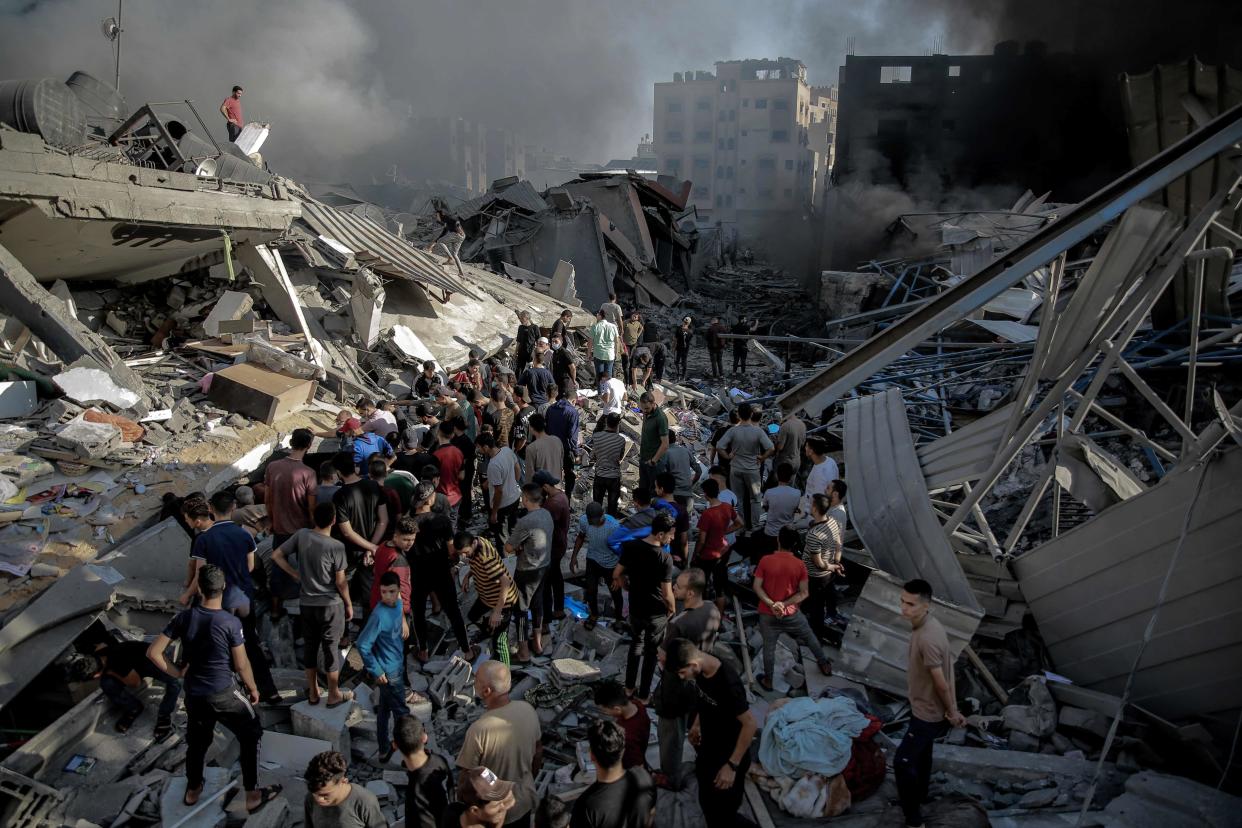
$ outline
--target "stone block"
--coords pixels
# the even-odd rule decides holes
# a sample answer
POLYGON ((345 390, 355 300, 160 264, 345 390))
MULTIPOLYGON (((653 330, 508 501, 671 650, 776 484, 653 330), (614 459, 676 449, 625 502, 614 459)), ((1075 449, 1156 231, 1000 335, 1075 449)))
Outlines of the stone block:
POLYGON ((260 761, 264 763, 273 763, 299 774, 303 773, 310 758, 325 751, 334 749, 329 741, 305 737, 274 731, 265 731, 261 744, 260 761))
POLYGON ((292 727, 295 735, 329 742, 332 749, 348 756, 350 752, 350 734, 347 722, 354 704, 347 703, 334 708, 328 708, 325 700, 313 707, 307 700, 293 705, 290 709, 292 727))
POLYGON ((1058 719, 1059 726, 1071 730, 1088 732, 1097 736, 1102 739, 1106 738, 1111 723, 1108 718, 1097 712, 1076 707, 1065 706, 1060 709, 1058 719))
POLYGON ((85 459, 100 459, 121 446, 121 430, 110 423, 94 423, 79 419, 66 424, 55 436, 55 443, 72 451, 79 457, 85 459))
POLYGON ((455 695, 467 686, 473 677, 473 670, 471 664, 455 654, 449 662, 435 677, 431 682, 428 689, 428 694, 438 707, 445 707, 455 695))
POLYGON ((224 824, 226 816, 223 806, 224 796, 209 804, 192 818, 185 822, 181 822, 193 809, 227 785, 229 781, 229 770, 218 767, 207 767, 204 771, 204 787, 199 803, 194 806, 186 806, 183 801, 186 789, 187 781, 184 776, 169 778, 160 799, 161 824, 168 825, 181 824, 182 828, 214 828, 224 824))
POLYGON ((1041 808, 1051 806, 1059 794, 1059 790, 1055 787, 1050 787, 1031 791, 1023 795, 1017 803, 1017 807, 1024 808, 1041 808))
POLYGON ((220 298, 210 312, 203 324, 204 329, 208 336, 215 337, 220 335, 219 323, 223 320, 239 320, 252 311, 254 299, 250 294, 236 291, 226 291, 220 298))
POLYGON ((396 792, 392 785, 382 779, 368 781, 365 786, 367 790, 376 795, 380 802, 395 801, 396 797, 396 792))
POLYGON ((1019 731, 1010 731, 1008 738, 1008 745, 1010 749, 1015 751, 1034 752, 1039 750, 1039 739, 1026 733, 1019 731))

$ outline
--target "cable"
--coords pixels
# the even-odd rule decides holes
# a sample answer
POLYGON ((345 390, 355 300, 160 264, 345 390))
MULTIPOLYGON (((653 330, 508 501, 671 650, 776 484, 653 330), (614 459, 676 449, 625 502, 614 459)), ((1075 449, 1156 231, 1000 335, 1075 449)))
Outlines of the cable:
POLYGON ((1153 636, 1161 610, 1166 599, 1169 586, 1181 555, 1195 508, 1199 499, 1211 460, 1215 455, 1215 445, 1209 451, 1205 451, 1200 460, 1201 471, 1194 493, 1188 506, 1175 549, 1160 587, 1154 607, 1127 678, 1119 704, 1112 720, 1094 772, 1090 786, 1085 796, 1076 824, 1078 828, 1082 826, 1093 801, 1103 767, 1116 735, 1124 711, 1129 702, 1137 672, 1148 644, 1153 636))

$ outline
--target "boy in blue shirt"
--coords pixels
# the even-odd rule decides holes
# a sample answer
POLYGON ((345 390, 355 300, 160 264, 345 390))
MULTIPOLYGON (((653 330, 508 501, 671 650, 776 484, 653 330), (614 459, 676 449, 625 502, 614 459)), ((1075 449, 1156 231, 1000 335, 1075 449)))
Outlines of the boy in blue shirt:
POLYGON ((618 554, 609 546, 608 539, 620 524, 617 519, 607 514, 601 503, 593 502, 587 504, 584 514, 580 517, 577 537, 570 561, 570 570, 575 574, 578 570, 579 555, 583 546, 587 545, 585 595, 590 614, 584 625, 584 630, 593 630, 599 617, 598 586, 601 579, 609 585, 614 617, 617 623, 622 622, 622 591, 611 589, 611 575, 618 561, 618 554))
POLYGON ((388 571, 380 577, 380 601, 373 610, 357 642, 366 670, 374 676, 381 692, 377 714, 377 736, 381 749, 381 763, 387 764, 394 750, 389 737, 390 717, 408 714, 404 673, 404 641, 409 634, 400 595, 400 580, 396 572, 388 571))

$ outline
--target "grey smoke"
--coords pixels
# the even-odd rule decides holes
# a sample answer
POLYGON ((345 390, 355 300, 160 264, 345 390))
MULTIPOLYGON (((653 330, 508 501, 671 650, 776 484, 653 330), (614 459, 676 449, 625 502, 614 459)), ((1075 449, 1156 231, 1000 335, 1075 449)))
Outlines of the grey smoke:
MULTIPOLYGON (((193 99, 211 128, 223 133, 218 107, 234 82, 244 86, 246 118, 274 124, 264 154, 278 170, 321 181, 349 175, 372 148, 388 141, 409 113, 463 117, 516 131, 524 141, 590 162, 630 156, 640 135, 651 131, 652 84, 687 69, 710 69, 717 59, 788 56, 804 60, 813 84, 835 84, 850 34, 859 53, 925 53, 938 40, 950 51, 982 38, 987 26, 979 18, 955 16, 948 6, 903 0, 859 4, 845 0, 777 0, 765 3, 736 0, 638 0, 622 3, 599 0, 508 0, 502 3, 308 0, 190 3, 131 0, 125 4, 122 89, 129 101, 193 99)), ((113 56, 98 26, 116 7, 100 0, 30 0, 22 5, 0 4, 0 77, 65 77, 77 68, 110 81, 113 56)))

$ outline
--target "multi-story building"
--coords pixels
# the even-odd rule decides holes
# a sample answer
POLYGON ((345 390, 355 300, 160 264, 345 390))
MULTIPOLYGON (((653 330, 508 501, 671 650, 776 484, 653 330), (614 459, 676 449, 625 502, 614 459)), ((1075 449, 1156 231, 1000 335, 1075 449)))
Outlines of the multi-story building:
POLYGON ((781 58, 774 60, 743 60, 716 62, 714 73, 703 71, 675 73, 672 82, 655 83, 654 146, 660 173, 693 181, 691 203, 697 207, 700 218, 738 224, 743 232, 781 214, 796 215, 810 208, 813 196, 816 160, 809 133, 812 120, 811 90, 806 81, 806 66, 795 59, 781 58))
POLYGON ((836 86, 816 86, 811 88, 810 106, 811 110, 810 141, 809 147, 815 152, 816 167, 813 180, 812 203, 818 204, 828 183, 834 161, 834 150, 837 121, 838 92, 836 86))
POLYGON ((513 176, 525 178, 525 154, 518 137, 510 130, 495 128, 487 128, 485 136, 485 150, 487 185, 498 179, 513 176))

